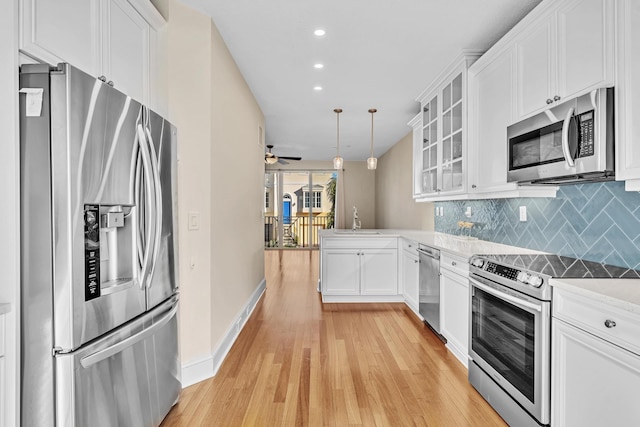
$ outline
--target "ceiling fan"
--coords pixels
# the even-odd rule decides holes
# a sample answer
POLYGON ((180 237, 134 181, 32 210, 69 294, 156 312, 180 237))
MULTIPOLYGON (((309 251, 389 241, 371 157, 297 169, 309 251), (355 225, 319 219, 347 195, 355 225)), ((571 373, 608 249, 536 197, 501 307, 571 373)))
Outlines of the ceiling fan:
POLYGON ((283 164, 287 164, 289 163, 284 160, 293 160, 297 161, 301 160, 301 157, 278 156, 277 156, 271 152, 273 145, 267 145, 268 150, 265 154, 265 163, 268 164, 274 164, 277 162, 283 164))

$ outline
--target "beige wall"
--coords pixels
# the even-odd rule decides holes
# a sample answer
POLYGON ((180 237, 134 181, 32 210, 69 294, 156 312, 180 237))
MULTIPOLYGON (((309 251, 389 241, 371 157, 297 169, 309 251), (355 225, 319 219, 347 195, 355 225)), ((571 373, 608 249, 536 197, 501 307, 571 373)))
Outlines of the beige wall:
MULTIPOLYGON (((371 171, 367 169, 365 161, 345 161, 343 166, 344 172, 344 180, 345 204, 344 211, 346 228, 350 228, 352 223, 352 207, 357 206, 359 217, 363 228, 374 228, 376 223, 376 210, 375 206, 376 194, 376 175, 377 171, 371 171)), ((333 165, 332 161, 303 161, 293 161, 286 165, 281 165, 277 164, 266 169, 268 170, 333 170, 333 165)))
POLYGON ((376 228, 416 229, 425 230, 434 230, 434 209, 432 203, 415 203, 412 197, 412 132, 410 132, 379 158, 375 177, 376 181, 376 199, 375 203, 376 219, 376 228))
POLYGON ((181 302, 180 327, 181 355, 183 364, 209 357, 264 277, 262 222, 263 147, 259 145, 258 128, 264 121, 262 113, 210 18, 183 5, 175 0, 170 0, 162 12, 168 17, 168 74, 170 119, 178 128, 179 233, 181 302), (187 217, 191 211, 200 215, 200 230, 187 230, 187 217))
POLYGON ((212 311, 212 342, 216 347, 223 335, 231 325, 230 321, 236 317, 264 277, 263 235, 264 231, 262 216, 263 207, 264 151, 259 130, 264 128, 264 117, 261 110, 214 24, 211 34, 212 57, 211 90, 211 100, 212 150, 210 158, 212 197, 210 202, 212 215, 211 243, 212 311))

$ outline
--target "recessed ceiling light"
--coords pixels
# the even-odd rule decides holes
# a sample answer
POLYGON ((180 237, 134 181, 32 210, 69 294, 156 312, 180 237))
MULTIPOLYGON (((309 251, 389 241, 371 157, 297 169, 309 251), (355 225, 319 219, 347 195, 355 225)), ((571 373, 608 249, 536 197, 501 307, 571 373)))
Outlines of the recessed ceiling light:
POLYGON ((316 86, 312 89, 314 89, 314 91, 321 91, 324 89, 320 86, 316 86))
POLYGON ((321 37, 325 35, 326 33, 324 29, 316 29, 314 32, 315 35, 319 37, 321 37))
POLYGON ((314 68, 319 69, 325 68, 323 67, 325 66, 321 63, 316 63, 315 65, 314 63, 314 68))

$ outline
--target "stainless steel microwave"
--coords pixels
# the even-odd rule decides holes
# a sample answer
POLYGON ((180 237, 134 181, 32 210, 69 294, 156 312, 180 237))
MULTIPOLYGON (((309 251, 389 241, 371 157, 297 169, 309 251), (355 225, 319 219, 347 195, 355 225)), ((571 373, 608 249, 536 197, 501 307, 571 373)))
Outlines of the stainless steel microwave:
POLYGON ((507 181, 522 184, 548 184, 557 185, 581 182, 613 180, 615 176, 614 141, 614 88, 600 88, 582 96, 571 99, 534 116, 507 127, 508 147, 508 162, 507 181))

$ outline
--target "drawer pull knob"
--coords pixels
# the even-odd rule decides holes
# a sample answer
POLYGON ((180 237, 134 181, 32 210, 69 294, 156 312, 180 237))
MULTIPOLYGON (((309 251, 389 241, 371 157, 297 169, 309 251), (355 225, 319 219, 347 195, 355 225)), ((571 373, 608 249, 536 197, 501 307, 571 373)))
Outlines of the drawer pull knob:
POLYGON ((458 264, 454 261, 452 261, 451 264, 452 266, 456 266, 458 264))
POLYGON ((616 326, 616 322, 612 320, 607 319, 604 323, 604 325, 608 328, 612 328, 616 326))

